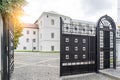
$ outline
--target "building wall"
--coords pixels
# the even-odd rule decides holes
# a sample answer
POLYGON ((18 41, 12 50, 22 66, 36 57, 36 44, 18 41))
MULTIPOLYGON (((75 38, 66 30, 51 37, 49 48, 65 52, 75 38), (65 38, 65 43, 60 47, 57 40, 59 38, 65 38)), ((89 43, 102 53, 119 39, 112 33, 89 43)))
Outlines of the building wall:
POLYGON ((120 66, 120 29, 117 29, 116 32, 116 52, 117 64, 118 65, 120 66))
MULTIPOLYGON (((60 16, 51 14, 45 14, 39 19, 37 24, 39 25, 39 51, 55 51, 60 51, 60 16), (52 19, 54 22, 54 24, 52 24, 52 19), (54 37, 52 39, 52 35, 53 33, 54 37), (54 45, 54 49, 52 50, 52 48, 54 45)), ((62 17, 64 20, 64 22, 70 23, 70 18, 66 17, 62 17)))
POLYGON ((117 9, 118 7, 117 12, 117 25, 120 25, 120 0, 118 0, 117 5, 118 3, 117 7, 118 5, 117 9))
POLYGON ((20 37, 19 42, 19 44, 16 50, 29 50, 38 51, 38 46, 39 48, 38 43, 38 29, 28 28, 24 28, 22 33, 23 35, 24 36, 20 37), (32 33, 35 31, 35 34, 32 33), (32 40, 35 39, 35 42, 32 40), (36 49, 33 49, 34 46, 36 49), (27 41, 27 39, 28 39, 28 40, 27 41))

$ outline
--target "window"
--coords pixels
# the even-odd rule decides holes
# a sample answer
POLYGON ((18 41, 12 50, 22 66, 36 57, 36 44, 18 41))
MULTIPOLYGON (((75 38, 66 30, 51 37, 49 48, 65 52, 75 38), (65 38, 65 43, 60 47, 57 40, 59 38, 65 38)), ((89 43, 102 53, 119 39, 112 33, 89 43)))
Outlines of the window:
POLYGON ((29 42, 29 38, 28 39, 27 37, 26 42, 29 42))
POLYGON ((65 51, 69 51, 69 47, 67 45, 65 48, 65 51))
POLYGON ((36 47, 33 47, 34 50, 36 50, 36 47))
POLYGON ((26 50, 26 47, 23 47, 24 50, 26 50))
POLYGON ((78 51, 78 47, 76 47, 78 46, 74 47, 75 51, 78 51))
POLYGON ((27 34, 29 34, 29 30, 27 30, 27 34))
POLYGON ((42 20, 40 23, 42 27, 42 20))
POLYGON ((78 39, 76 37, 74 41, 76 43, 78 43, 78 39))
POLYGON ((36 39, 33 39, 33 42, 36 42, 36 39))
POLYGON ((40 46, 40 50, 42 51, 42 46, 40 46))
POLYGON ((40 37, 42 40, 42 34, 41 32, 40 37))
POLYGON ((69 59, 69 55, 66 55, 66 59, 69 59))
POLYGON ((82 25, 80 22, 79 24, 80 28, 82 25))
POLYGON ((51 19, 51 25, 54 25, 54 19, 51 19))
POLYGON ((54 38, 54 33, 51 33, 51 38, 54 38))
POLYGON ((86 51, 86 47, 81 48, 84 50, 82 51, 86 51))
POLYGON ((86 43, 86 39, 83 39, 82 42, 85 43, 86 43))
POLYGON ((69 38, 65 38, 65 42, 69 42, 69 38))
POLYGON ((47 19, 49 17, 47 14, 47 19))
POLYGON ((54 51, 54 46, 51 46, 51 51, 54 51))
POLYGON ((34 36, 36 33, 34 30, 33 32, 34 36))
POLYGON ((84 55, 83 53, 83 59, 87 58, 86 57, 85 53, 84 55))
POLYGON ((78 59, 78 55, 74 55, 74 58, 77 59, 78 59))
POLYGON ((89 27, 91 25, 87 24, 86 23, 86 27, 89 27))

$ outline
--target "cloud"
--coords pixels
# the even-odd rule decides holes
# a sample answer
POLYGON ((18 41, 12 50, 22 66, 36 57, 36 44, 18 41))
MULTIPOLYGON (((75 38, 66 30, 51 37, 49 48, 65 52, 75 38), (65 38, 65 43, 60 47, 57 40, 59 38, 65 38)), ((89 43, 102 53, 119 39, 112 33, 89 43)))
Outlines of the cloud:
POLYGON ((41 14, 42 12, 47 11, 54 11, 59 13, 70 17, 74 19, 84 20, 91 21, 95 21, 99 19, 99 17, 104 15, 107 14, 113 17, 114 19, 116 16, 116 9, 117 11, 116 2, 118 0, 27 0, 29 4, 24 8, 27 15, 28 13, 29 17, 28 15, 25 20, 23 21, 28 22, 34 23, 38 18, 41 14))
POLYGON ((103 11, 111 9, 113 5, 113 1, 111 0, 81 0, 81 4, 85 12, 85 13, 89 14, 87 13, 92 14, 94 14, 95 12, 95 14, 100 12, 104 12, 103 11))

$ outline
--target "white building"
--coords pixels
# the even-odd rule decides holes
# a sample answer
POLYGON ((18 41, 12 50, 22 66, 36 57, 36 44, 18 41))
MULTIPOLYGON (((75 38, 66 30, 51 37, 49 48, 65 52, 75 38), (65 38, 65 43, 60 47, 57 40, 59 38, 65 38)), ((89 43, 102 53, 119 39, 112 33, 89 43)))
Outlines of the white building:
POLYGON ((120 66, 120 29, 117 29, 116 32, 116 52, 117 64, 118 65, 120 66))
POLYGON ((70 22, 71 18, 66 16, 61 15, 54 12, 43 12, 42 14, 35 23, 38 24, 39 28, 39 51, 59 51, 60 49, 60 17, 64 18, 65 22, 70 22))
POLYGON ((117 10, 117 25, 120 25, 120 0, 116 0, 118 1, 117 4, 118 8, 117 6, 118 9, 117 10))
POLYGON ((84 25, 84 26, 92 24, 92 25, 95 24, 87 21, 73 20, 69 17, 67 16, 62 15, 52 11, 50 12, 43 12, 42 14, 35 23, 38 24, 39 28, 39 51, 60 51, 60 17, 62 17, 62 18, 64 22, 64 23, 68 23, 79 24, 84 25))
POLYGON ((118 4, 117 7, 117 22, 116 26, 117 24, 116 29, 117 29, 116 32, 116 55, 117 59, 117 63, 120 67, 120 28, 117 27, 120 26, 120 0, 116 0, 118 1, 117 4, 118 4))
POLYGON ((20 44, 19 44, 17 49, 15 50, 33 50, 34 47, 34 50, 43 51, 60 51, 60 17, 62 17, 62 18, 64 22, 64 23, 68 23, 79 24, 85 27, 89 25, 90 26, 91 26, 95 27, 95 23, 86 21, 78 20, 71 19, 70 17, 62 15, 52 11, 48 12, 43 12, 41 16, 38 18, 34 24, 35 25, 33 26, 38 25, 38 27, 34 27, 34 28, 29 25, 25 26, 25 27, 23 31, 23 35, 20 39, 19 42, 20 40, 20 44), (36 43, 33 43, 32 39, 36 39, 36 43), (36 35, 33 34, 33 31, 36 31, 36 35))
POLYGON ((19 42, 19 44, 16 50, 20 50, 33 51, 38 51, 39 49, 39 47, 38 40, 39 42, 38 38, 39 40, 38 35, 39 35, 38 30, 39 30, 37 24, 24 24, 24 28, 22 33, 23 35, 24 36, 20 37, 19 42))

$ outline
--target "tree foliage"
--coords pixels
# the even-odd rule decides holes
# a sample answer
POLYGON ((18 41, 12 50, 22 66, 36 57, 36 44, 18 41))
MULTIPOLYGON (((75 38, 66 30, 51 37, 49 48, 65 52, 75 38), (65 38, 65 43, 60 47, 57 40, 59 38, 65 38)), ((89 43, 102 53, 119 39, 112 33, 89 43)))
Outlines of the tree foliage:
POLYGON ((8 26, 10 25, 7 23, 7 20, 9 20, 13 26, 14 28, 14 48, 16 48, 19 42, 19 37, 22 36, 23 25, 20 21, 20 18, 23 14, 24 13, 23 8, 26 4, 27 3, 26 0, 1 0, 0 3, 0 13, 2 17, 3 21, 3 25, 4 23, 3 27, 8 26))

